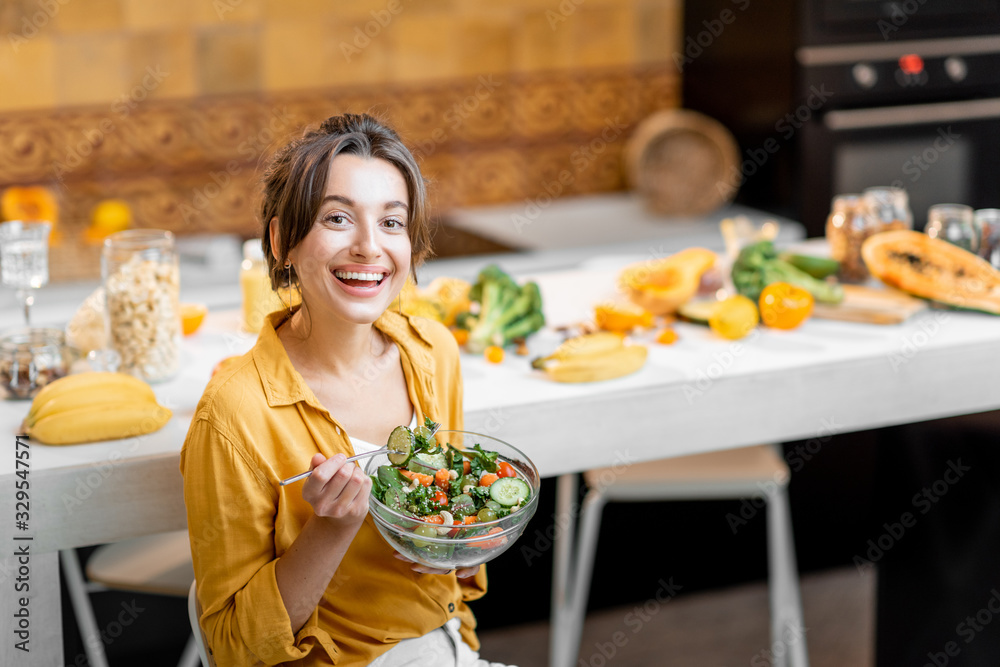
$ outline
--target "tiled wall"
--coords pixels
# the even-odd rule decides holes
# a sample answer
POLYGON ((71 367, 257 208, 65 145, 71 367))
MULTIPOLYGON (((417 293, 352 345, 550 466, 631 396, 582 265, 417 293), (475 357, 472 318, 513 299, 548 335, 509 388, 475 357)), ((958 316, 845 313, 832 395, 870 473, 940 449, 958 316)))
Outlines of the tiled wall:
MULTIPOLYGON (((420 153, 438 207, 517 200, 534 194, 546 169, 558 171, 575 149, 598 136, 616 116, 628 128, 653 110, 678 104, 679 80, 671 58, 680 40, 680 0, 4 0, 0 5, 0 185, 41 183, 57 186, 63 205, 63 227, 71 247, 96 200, 117 195, 133 202, 138 226, 174 227, 178 232, 217 230, 253 235, 252 178, 263 153, 307 124, 339 111, 381 110, 420 153), (190 206, 213 177, 236 160, 234 182, 203 207, 190 206), (281 118, 276 132, 266 132, 277 112, 281 118), (481 81, 495 82, 485 96, 481 81), (178 216, 185 205, 193 215, 178 216)), ((617 162, 622 142, 618 140, 570 190, 584 192, 619 189, 623 185, 617 162)), ((76 275, 67 262, 66 277, 76 275)))

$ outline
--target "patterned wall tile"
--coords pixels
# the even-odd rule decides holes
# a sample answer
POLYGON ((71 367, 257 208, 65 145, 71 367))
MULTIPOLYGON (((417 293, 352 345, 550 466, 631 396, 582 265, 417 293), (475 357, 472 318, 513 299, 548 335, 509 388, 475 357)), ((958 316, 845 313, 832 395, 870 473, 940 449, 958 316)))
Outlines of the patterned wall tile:
MULTIPOLYGON (((414 151, 430 183, 430 200, 437 215, 449 207, 531 200, 537 198, 622 189, 621 153, 625 138, 638 121, 659 108, 676 105, 678 81, 671 62, 652 66, 575 71, 569 74, 517 74, 486 81, 481 77, 386 86, 375 85, 200 98, 189 102, 149 99, 135 106, 97 106, 40 113, 0 113, 0 186, 44 182, 56 187, 64 204, 60 222, 67 245, 80 244, 92 207, 103 198, 120 197, 132 204, 136 226, 170 229, 178 233, 231 232, 246 236, 258 234, 253 212, 261 167, 276 148, 333 113, 373 111, 395 127, 414 151)), ((80 276, 81 266, 53 266, 53 281, 80 276)))

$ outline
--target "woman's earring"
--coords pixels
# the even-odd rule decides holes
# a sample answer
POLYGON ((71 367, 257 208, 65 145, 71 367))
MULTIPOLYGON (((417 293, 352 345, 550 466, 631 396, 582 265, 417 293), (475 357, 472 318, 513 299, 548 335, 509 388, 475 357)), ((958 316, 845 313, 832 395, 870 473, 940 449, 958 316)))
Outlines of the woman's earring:
POLYGON ((291 309, 291 292, 292 288, 291 281, 291 261, 286 259, 285 263, 285 267, 288 273, 288 292, 286 306, 286 308, 290 313, 291 309))

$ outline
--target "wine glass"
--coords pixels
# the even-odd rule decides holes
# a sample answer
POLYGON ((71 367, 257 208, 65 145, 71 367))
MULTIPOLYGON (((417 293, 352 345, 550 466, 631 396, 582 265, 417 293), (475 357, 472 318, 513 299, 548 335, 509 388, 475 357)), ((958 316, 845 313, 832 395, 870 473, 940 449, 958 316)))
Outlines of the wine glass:
POLYGON ((30 308, 34 301, 34 290, 46 285, 49 279, 48 266, 48 238, 52 225, 48 222, 11 221, 0 224, 0 282, 17 290, 18 298, 24 302, 25 325, 30 324, 30 308))

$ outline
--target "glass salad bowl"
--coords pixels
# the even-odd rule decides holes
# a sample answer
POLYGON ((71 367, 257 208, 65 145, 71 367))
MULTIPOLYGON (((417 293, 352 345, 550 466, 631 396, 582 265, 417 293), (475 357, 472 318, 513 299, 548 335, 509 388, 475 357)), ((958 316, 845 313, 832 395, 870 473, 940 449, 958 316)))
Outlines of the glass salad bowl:
MULTIPOLYGON (((522 480, 531 491, 527 498, 508 506, 500 505, 501 510, 518 509, 500 518, 464 524, 462 519, 453 519, 448 509, 462 515, 463 510, 447 505, 440 508, 448 513, 448 525, 428 522, 398 506, 394 509, 378 499, 375 486, 369 500, 369 512, 383 538, 399 553, 426 566, 448 570, 475 566, 492 560, 511 547, 521 535, 537 509, 540 481, 538 470, 526 455, 507 443, 492 437, 470 432, 441 430, 434 437, 442 447, 466 451, 480 444, 482 451, 498 453, 497 463, 508 462, 516 474, 510 481, 522 480)), ((370 458, 365 467, 366 473, 377 478, 379 467, 392 465, 384 453, 370 458)), ((525 488, 519 484, 506 483, 496 488, 508 487, 525 488)), ((428 466, 426 472, 433 475, 433 466, 428 466)), ((411 465, 410 469, 420 469, 420 464, 411 465)), ((504 503, 513 502, 498 495, 504 503)), ((477 503, 491 501, 478 498, 477 503)))

